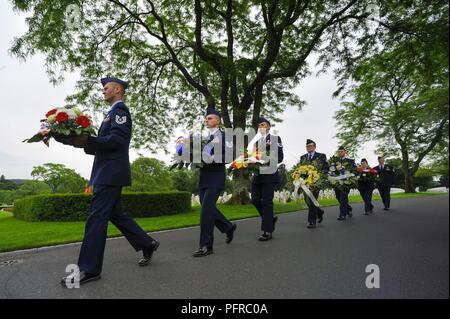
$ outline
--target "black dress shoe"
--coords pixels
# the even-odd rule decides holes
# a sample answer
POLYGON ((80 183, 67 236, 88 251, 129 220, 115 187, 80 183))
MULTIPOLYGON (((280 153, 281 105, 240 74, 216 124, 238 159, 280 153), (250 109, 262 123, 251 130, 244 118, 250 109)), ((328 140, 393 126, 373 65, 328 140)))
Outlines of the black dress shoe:
POLYGON ((197 251, 193 253, 193 257, 203 257, 208 255, 213 254, 213 249, 211 248, 206 247, 202 247, 197 250, 197 251))
MULTIPOLYGON (((91 274, 84 272, 80 272, 79 275, 79 283, 80 285, 84 284, 88 282, 95 281, 101 279, 101 275, 99 274, 91 274)), ((67 283, 75 285, 75 274, 71 274, 67 276, 62 278, 60 282, 62 286, 67 287, 67 283)))
POLYGON ((273 228, 275 231, 275 226, 278 220, 278 217, 276 216, 274 216, 273 221, 273 228))
POLYGON ((389 211, 391 209, 388 208, 384 208, 385 211, 389 211))
POLYGON ((316 228, 316 224, 312 223, 309 223, 307 226, 307 228, 311 229, 316 228))
POLYGON ((351 218, 353 217, 353 215, 351 211, 348 212, 348 217, 351 218))
POLYGON ((321 223, 323 220, 324 211, 323 210, 319 210, 318 215, 318 223, 321 223))
POLYGON ((232 225, 232 229, 228 232, 226 233, 227 237, 226 239, 226 243, 229 244, 231 243, 234 237, 234 233, 237 227, 237 226, 238 225, 233 223, 232 225))
POLYGON ((340 216, 336 219, 339 221, 347 220, 346 219, 346 218, 342 216, 340 216))
POLYGON ((147 249, 143 249, 143 257, 142 259, 138 261, 138 265, 141 266, 147 266, 151 261, 153 253, 157 250, 160 244, 160 242, 156 240, 154 240, 151 247, 147 249))
POLYGON ((267 241, 272 239, 272 233, 268 233, 264 232, 258 239, 260 241, 267 241))

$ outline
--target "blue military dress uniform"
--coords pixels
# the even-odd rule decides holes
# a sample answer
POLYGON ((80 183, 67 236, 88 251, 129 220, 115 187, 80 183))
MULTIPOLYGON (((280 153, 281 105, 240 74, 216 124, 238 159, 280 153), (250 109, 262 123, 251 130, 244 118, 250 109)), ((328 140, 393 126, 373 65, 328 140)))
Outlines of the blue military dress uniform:
POLYGON ((129 110, 122 101, 117 101, 110 109, 99 130, 97 137, 89 136, 85 149, 86 154, 95 155, 90 181, 93 188, 93 197, 91 205, 91 210, 86 223, 85 233, 79 257, 78 264, 80 271, 92 274, 97 274, 101 273, 107 233, 108 221, 112 222, 123 234, 136 251, 151 248, 154 240, 136 224, 132 218, 122 211, 121 200, 122 187, 131 185, 131 176, 129 160, 129 147, 132 130, 132 122, 129 110))
MULTIPOLYGON (((274 220, 273 203, 274 193, 280 182, 280 176, 278 170, 272 174, 265 174, 255 173, 252 179, 252 186, 251 190, 252 202, 262 219, 261 230, 265 233, 272 233, 274 230, 274 220)), ((258 144, 266 145, 266 152, 269 151, 272 143, 277 143, 277 162, 278 164, 282 162, 284 158, 283 147, 282 142, 280 137, 275 135, 267 134, 265 140, 260 140, 258 144)))
POLYGON ((391 188, 394 182, 395 175, 395 171, 393 167, 389 165, 385 164, 384 165, 380 165, 374 168, 378 173, 380 180, 376 185, 382 199, 385 209, 390 209, 390 199, 391 201, 390 194, 391 188))
MULTIPOLYGON (((339 217, 342 218, 346 218, 348 214, 351 218, 351 214, 352 208, 349 204, 349 201, 348 196, 350 192, 350 188, 345 188, 341 189, 335 188, 334 191, 335 191, 336 199, 337 199, 339 203, 340 213, 339 217)), ((357 166, 354 160, 349 158, 348 158, 341 159, 341 162, 345 162, 349 164, 352 170, 356 170, 357 166)))
POLYGON ((371 181, 363 181, 359 180, 358 183, 357 187, 363 199, 365 208, 365 213, 372 213, 373 211, 374 205, 373 207, 372 201, 373 191, 375 187, 375 183, 371 181))
MULTIPOLYGON (((315 152, 312 154, 308 153, 301 156, 300 159, 300 164, 304 165, 308 164, 314 161, 320 162, 322 172, 327 172, 329 166, 327 160, 326 155, 322 153, 315 152)), ((306 193, 304 197, 306 203, 308 207, 308 224, 316 224, 317 218, 318 217, 320 218, 319 221, 320 222, 324 213, 324 211, 320 208, 315 206, 311 201, 307 195, 306 197, 306 193)), ((320 188, 312 188, 311 191, 314 197, 317 199, 320 193, 320 188)), ((310 141, 309 139, 307 143, 310 141)))
POLYGON ((203 164, 200 169, 200 173, 198 185, 199 194, 201 206, 200 227, 201 234, 200 235, 199 247, 206 247, 212 250, 214 239, 214 225, 218 228, 221 233, 228 233, 233 230, 233 225, 217 208, 216 203, 220 195, 225 188, 226 171, 225 170, 225 156, 226 152, 233 152, 233 147, 232 142, 225 142, 225 133, 218 128, 214 133, 210 135, 207 143, 202 152, 202 160, 203 164), (221 154, 215 150, 221 148, 221 154))

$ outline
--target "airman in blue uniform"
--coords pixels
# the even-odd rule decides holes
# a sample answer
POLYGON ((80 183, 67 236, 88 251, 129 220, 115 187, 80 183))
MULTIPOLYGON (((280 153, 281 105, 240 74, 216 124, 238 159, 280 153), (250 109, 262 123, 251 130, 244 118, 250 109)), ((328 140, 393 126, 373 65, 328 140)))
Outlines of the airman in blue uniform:
MULTIPOLYGON (((346 187, 341 189, 335 188, 335 194, 337 199, 339 203, 340 214, 337 220, 341 221, 346 220, 346 217, 352 218, 353 214, 352 213, 352 208, 349 204, 349 199, 348 197, 350 192, 350 188, 346 187)), ((341 162, 345 162, 348 163, 352 171, 356 170, 357 166, 354 160, 346 157, 347 153, 346 149, 341 145, 338 150, 338 154, 341 162)))
POLYGON ((226 217, 218 210, 216 203, 220 195, 225 188, 226 171, 225 170, 225 155, 229 152, 233 152, 233 141, 225 141, 225 133, 220 129, 221 121, 221 114, 213 108, 209 107, 207 109, 205 121, 210 134, 209 138, 202 151, 202 165, 199 178, 198 187, 201 206, 199 249, 193 253, 193 257, 203 257, 213 253, 214 231, 214 225, 218 228, 220 232, 226 234, 226 243, 229 244, 233 239, 237 225, 228 221, 226 217))
MULTIPOLYGON (((306 143, 306 147, 307 153, 301 156, 300 161, 301 165, 306 165, 316 161, 320 166, 319 168, 323 173, 328 171, 329 166, 327 160, 326 155, 322 153, 316 152, 316 144, 312 139, 307 139, 306 143)), ((306 194, 304 194, 305 201, 308 207, 308 224, 307 228, 316 228, 316 222, 321 223, 323 220, 324 211, 320 207, 316 207, 306 194)), ((310 190, 317 200, 320 193, 320 188, 315 187, 310 190)))
MULTIPOLYGON (((132 130, 132 120, 128 108, 122 100, 128 83, 116 78, 109 77, 101 79, 105 101, 109 103, 111 107, 99 130, 97 137, 84 135, 60 142, 84 149, 85 153, 95 156, 90 181, 93 188, 93 197, 91 205, 91 211, 86 222, 85 233, 78 261, 80 273, 80 284, 99 279, 102 270, 104 251, 107 234, 108 221, 112 222, 123 234, 136 251, 142 251, 144 256, 137 264, 144 266, 149 264, 153 254, 159 246, 159 242, 148 235, 145 231, 141 229, 131 217, 122 211, 121 200, 122 187, 131 185, 131 176, 129 158, 129 147, 132 130)), ((73 282, 74 278, 65 277, 60 281, 64 285, 68 282, 73 282)))
POLYGON ((386 211, 390 210, 391 194, 390 196, 391 188, 395 179, 395 171, 393 167, 385 163, 384 157, 380 156, 378 158, 379 165, 373 168, 378 172, 380 179, 376 186, 379 192, 386 211))
MULTIPOLYGON (((375 188, 375 183, 369 180, 367 181, 359 179, 357 187, 360 193, 365 205, 364 215, 374 214, 373 213, 374 206, 372 203, 372 199, 373 191, 375 188)), ((367 159, 363 158, 361 161, 361 167, 364 169, 369 170, 371 169, 368 163, 367 159)))
MULTIPOLYGON (((277 218, 274 214, 273 209, 273 203, 274 193, 280 182, 280 177, 277 169, 273 174, 262 174, 258 172, 253 176, 252 181, 251 195, 253 204, 262 218, 261 229, 263 233, 258 240, 261 241, 267 241, 272 239, 272 234, 274 231, 277 218)), ((272 135, 269 133, 271 126, 270 122, 266 118, 261 117, 258 122, 258 129, 263 135, 258 144, 263 146, 265 146, 266 155, 270 150, 272 143, 277 143, 276 147, 271 147, 277 151, 276 158, 278 164, 282 162, 284 157, 282 141, 279 136, 272 135)), ((271 158, 275 159, 275 156, 270 156, 271 158)))

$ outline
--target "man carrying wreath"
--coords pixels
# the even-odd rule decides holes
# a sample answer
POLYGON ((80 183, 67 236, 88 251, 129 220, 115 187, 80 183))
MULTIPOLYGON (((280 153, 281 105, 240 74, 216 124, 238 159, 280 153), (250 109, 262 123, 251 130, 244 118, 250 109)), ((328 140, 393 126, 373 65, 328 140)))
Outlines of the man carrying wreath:
POLYGON ((131 176, 129 160, 129 146, 131 138, 132 124, 130 113, 123 101, 124 94, 128 83, 116 78, 108 77, 102 79, 104 99, 111 107, 100 128, 97 137, 85 135, 63 138, 54 138, 58 141, 79 148, 84 148, 85 153, 95 156, 90 181, 93 188, 93 198, 91 204, 91 211, 86 222, 85 233, 78 261, 79 271, 79 279, 75 273, 61 279, 61 285, 74 284, 78 278, 80 284, 100 279, 100 274, 102 270, 104 252, 107 234, 108 221, 112 222, 124 235, 135 250, 143 252, 143 258, 138 262, 139 266, 145 266, 149 264, 153 254, 159 246, 159 242, 148 235, 145 231, 140 228, 132 218, 122 211, 121 200, 122 187, 131 185, 131 176))
MULTIPOLYGON (((306 143, 306 147, 307 153, 301 156, 300 161, 301 165, 305 165, 309 164, 317 167, 318 170, 322 173, 326 173, 328 170, 328 165, 326 155, 321 153, 316 152, 316 144, 312 139, 307 139, 306 143)), ((308 224, 307 228, 316 228, 316 222, 321 223, 323 220, 324 211, 313 203, 305 193, 304 195, 305 201, 308 207, 309 212, 308 215, 308 224)), ((317 200, 320 193, 320 188, 314 187, 311 191, 314 196, 317 200)))
MULTIPOLYGON (((276 189, 280 182, 280 176, 277 169, 276 171, 270 174, 265 174, 257 171, 252 178, 251 195, 252 202, 261 217, 261 231, 264 233, 257 239, 260 241, 267 241, 272 239, 272 234, 274 230, 277 219, 273 211, 273 201, 275 189, 276 189)), ((260 139, 256 144, 263 148, 257 151, 264 155, 263 156, 277 161, 276 164, 280 164, 284 158, 282 142, 280 136, 270 135, 271 123, 266 119, 262 117, 258 121, 258 132, 262 135, 260 139), (277 154, 270 154, 271 143, 277 143, 276 147, 272 148, 277 151, 277 154)))
MULTIPOLYGON (((349 204, 348 196, 350 192, 350 186, 343 186, 341 187, 334 187, 335 194, 338 201, 339 202, 340 214, 337 220, 340 221, 346 220, 347 215, 350 219, 352 216, 352 208, 349 204)), ((356 164, 354 160, 346 157, 347 153, 346 149, 341 145, 338 150, 338 154, 339 160, 344 166, 350 168, 347 170, 343 167, 343 176, 350 175, 350 177, 357 168, 356 164)))

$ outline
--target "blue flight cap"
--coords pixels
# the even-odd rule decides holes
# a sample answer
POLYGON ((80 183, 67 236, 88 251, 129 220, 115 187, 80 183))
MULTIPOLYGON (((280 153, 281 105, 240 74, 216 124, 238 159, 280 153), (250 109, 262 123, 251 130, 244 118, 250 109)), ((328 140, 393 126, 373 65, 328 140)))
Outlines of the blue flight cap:
POLYGON ((221 118, 222 117, 220 112, 218 112, 215 108, 211 107, 207 107, 206 111, 206 115, 205 116, 211 115, 215 115, 221 118))
POLYGON ((106 77, 101 79, 101 83, 104 87, 107 83, 112 82, 114 82, 119 84, 123 86, 124 89, 127 89, 128 85, 128 83, 120 79, 113 77, 106 77))
POLYGON ((266 118, 262 117, 260 117, 258 121, 258 125, 265 122, 266 123, 270 126, 271 126, 271 124, 266 118))

